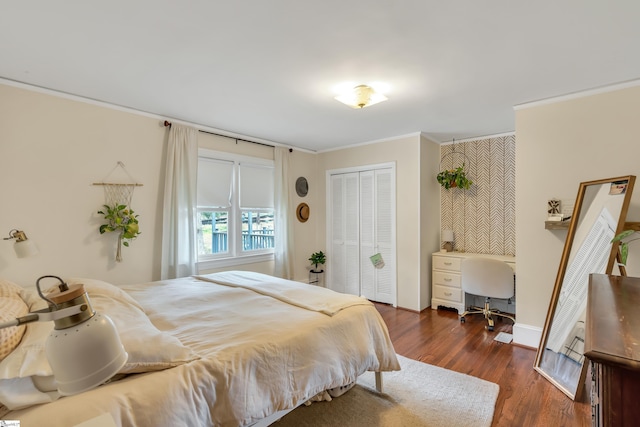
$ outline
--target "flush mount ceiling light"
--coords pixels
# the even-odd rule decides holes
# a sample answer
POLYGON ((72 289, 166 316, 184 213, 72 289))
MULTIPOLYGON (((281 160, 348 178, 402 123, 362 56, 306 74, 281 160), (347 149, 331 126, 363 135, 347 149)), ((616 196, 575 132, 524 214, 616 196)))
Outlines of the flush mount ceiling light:
POLYGON ((335 99, 355 109, 359 109, 373 105, 388 99, 382 94, 377 92, 371 87, 367 85, 359 85, 335 97, 335 99))

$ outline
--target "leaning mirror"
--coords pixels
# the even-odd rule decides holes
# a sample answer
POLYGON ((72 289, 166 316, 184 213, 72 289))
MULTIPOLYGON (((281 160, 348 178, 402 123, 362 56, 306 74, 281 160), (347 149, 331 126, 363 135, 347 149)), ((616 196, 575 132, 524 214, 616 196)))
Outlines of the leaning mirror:
POLYGON ((534 368, 572 399, 582 394, 586 371, 583 354, 584 338, 584 327, 589 273, 611 274, 615 262, 617 245, 611 245, 612 238, 623 230, 627 212, 636 176, 624 176, 615 178, 584 182, 580 184, 546 319, 535 361, 534 368))

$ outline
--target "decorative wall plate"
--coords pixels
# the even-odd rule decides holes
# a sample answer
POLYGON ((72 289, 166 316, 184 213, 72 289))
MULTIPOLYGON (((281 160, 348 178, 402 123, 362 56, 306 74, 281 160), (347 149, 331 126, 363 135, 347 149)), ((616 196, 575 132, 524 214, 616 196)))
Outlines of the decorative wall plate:
POLYGON ((307 221, 309 217, 310 211, 309 206, 305 203, 300 203, 296 209, 296 215, 298 220, 303 223, 307 221))
POLYGON ((295 187, 297 195, 300 197, 305 197, 308 193, 308 183, 305 177, 299 177, 296 181, 295 187))

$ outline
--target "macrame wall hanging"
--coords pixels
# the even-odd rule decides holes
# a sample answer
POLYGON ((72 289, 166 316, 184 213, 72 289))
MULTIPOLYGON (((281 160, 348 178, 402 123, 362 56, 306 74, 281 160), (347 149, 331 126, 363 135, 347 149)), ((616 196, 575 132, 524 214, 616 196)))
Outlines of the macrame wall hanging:
POLYGON ((117 262, 122 262, 122 256, 121 249, 123 245, 128 247, 130 242, 140 234, 139 227, 138 217, 131 207, 131 201, 135 187, 144 185, 137 182, 129 173, 122 162, 118 161, 115 167, 101 182, 92 184, 104 188, 105 202, 103 209, 97 212, 104 216, 105 223, 99 227, 100 234, 111 232, 118 232, 118 238, 115 258, 117 262), (126 182, 112 182, 116 179, 111 178, 117 170, 121 170, 126 176, 126 182))

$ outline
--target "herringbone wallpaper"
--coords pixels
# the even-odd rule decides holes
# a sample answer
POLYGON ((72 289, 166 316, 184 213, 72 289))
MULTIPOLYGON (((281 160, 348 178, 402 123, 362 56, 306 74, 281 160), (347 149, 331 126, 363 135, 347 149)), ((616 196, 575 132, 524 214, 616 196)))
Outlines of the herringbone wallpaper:
POLYGON ((447 190, 441 187, 441 228, 454 230, 455 250, 500 255, 515 255, 515 135, 498 137, 468 141, 441 146, 441 170, 455 168, 465 161, 465 168, 473 184, 469 190, 454 188, 447 190))

